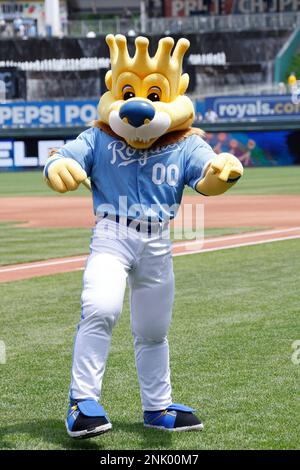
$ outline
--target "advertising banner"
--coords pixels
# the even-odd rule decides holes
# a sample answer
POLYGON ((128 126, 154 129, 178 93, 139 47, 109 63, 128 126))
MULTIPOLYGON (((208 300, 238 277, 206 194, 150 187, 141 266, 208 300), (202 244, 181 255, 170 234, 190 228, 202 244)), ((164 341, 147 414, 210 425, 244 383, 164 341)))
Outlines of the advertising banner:
POLYGON ((10 102, 0 103, 0 127, 11 128, 25 127, 27 128, 36 127, 85 126, 91 121, 97 118, 97 110, 98 100, 71 100, 69 101, 52 101, 32 102, 28 101, 24 102, 10 102))
POLYGON ((300 118, 300 99, 298 104, 293 102, 291 95, 263 95, 261 96, 229 96, 207 97, 205 100, 205 110, 212 110, 217 114, 220 121, 239 121, 243 120, 248 121, 268 120, 269 121, 287 118, 287 119, 296 118, 300 118))
MULTIPOLYGON (((207 132, 206 137, 207 141, 212 147, 216 153, 225 152, 230 152, 240 159, 244 166, 274 166, 300 164, 300 130, 274 131, 265 131, 253 131, 207 132)), ((0 170, 20 170, 36 168, 41 168, 44 166, 49 154, 52 149, 60 148, 68 141, 77 137, 78 131, 74 130, 74 136, 69 136, 67 140, 60 137, 47 137, 45 128, 45 136, 41 137, 36 136, 12 139, 0 139, 0 170)))
POLYGON ((197 14, 216 15, 239 14, 281 13, 286 12, 298 12, 300 8, 300 0, 219 0, 165 0, 164 5, 165 16, 169 17, 188 16, 197 14))
MULTIPOLYGON (((0 139, 0 169, 15 170, 20 170, 34 168, 43 168, 51 150, 59 148, 72 139, 65 140, 60 138, 52 138, 50 139, 38 137, 25 137, 22 139, 0 139)), ((77 138, 75 134, 73 138, 77 138)))
POLYGON ((279 131, 265 131, 223 132, 207 133, 206 137, 208 142, 212 147, 216 153, 228 152, 236 156, 242 163, 245 167, 260 166, 276 166, 300 164, 300 149, 299 145, 300 137, 300 130, 292 131, 279 131))

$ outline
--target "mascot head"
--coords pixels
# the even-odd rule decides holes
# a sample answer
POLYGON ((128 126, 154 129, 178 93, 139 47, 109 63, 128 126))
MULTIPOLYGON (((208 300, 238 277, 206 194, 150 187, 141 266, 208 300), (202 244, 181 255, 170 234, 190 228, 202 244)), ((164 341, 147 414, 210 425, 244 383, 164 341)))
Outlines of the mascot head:
POLYGON ((182 67, 183 57, 189 46, 189 41, 183 38, 178 41, 173 52, 174 40, 169 37, 162 38, 159 42, 158 48, 154 56, 150 57, 148 51, 149 40, 144 37, 137 37, 135 41, 136 50, 133 57, 129 56, 126 39, 123 35, 109 35, 105 38, 110 50, 111 70, 107 72, 105 79, 108 90, 101 98, 98 109, 100 121, 108 125, 116 134, 125 139, 131 147, 143 149, 148 148, 160 137, 169 132, 188 129, 194 120, 194 108, 190 99, 184 95, 187 89, 189 81, 189 74, 182 74, 182 67))

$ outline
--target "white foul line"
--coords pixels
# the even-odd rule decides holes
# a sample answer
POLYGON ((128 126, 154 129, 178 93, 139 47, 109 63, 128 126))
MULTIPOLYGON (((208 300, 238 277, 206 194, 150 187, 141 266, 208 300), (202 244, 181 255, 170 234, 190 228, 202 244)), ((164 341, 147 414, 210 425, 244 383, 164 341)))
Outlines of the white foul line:
POLYGON ((79 262, 84 261, 86 260, 88 255, 80 257, 67 259, 62 258, 64 259, 54 261, 38 262, 20 266, 16 266, 9 268, 0 268, 0 274, 2 273, 16 271, 22 270, 39 268, 58 265, 62 265, 66 264, 79 262))
MULTIPOLYGON (((295 231, 300 230, 300 227, 294 227, 290 228, 282 229, 277 229, 261 231, 256 231, 239 234, 232 235, 228 236, 223 236, 212 238, 208 238, 204 239, 204 244, 207 244, 213 242, 233 240, 237 238, 239 239, 269 235, 282 233, 286 233, 295 231)), ((192 240, 194 241, 174 243, 173 244, 174 247, 194 245, 198 243, 203 243, 203 240, 192 240)))
MULTIPOLYGON (((191 254, 197 254, 202 253, 246 246, 249 246, 286 240, 300 238, 300 232, 299 234, 276 238, 267 239, 265 240, 251 241, 243 243, 232 244, 227 246, 206 248, 192 251, 188 250, 184 250, 183 252, 173 254, 173 256, 183 256, 191 254)), ((0 274, 17 271, 47 267, 52 266, 69 264, 86 261, 88 255, 74 258, 64 258, 60 260, 40 262, 34 262, 29 264, 10 267, 0 268, 0 274)), ((261 232, 249 233, 241 235, 237 234, 229 237, 220 237, 212 239, 207 239, 203 242, 208 243, 212 241, 222 241, 253 237, 261 235, 284 233, 294 231, 300 229, 300 227, 295 227, 293 228, 279 230, 279 229, 261 232)), ((200 242, 196 240, 190 242, 173 244, 173 247, 177 247, 184 248, 184 246, 196 245, 200 242)))
POLYGON ((298 239, 300 238, 300 234, 296 235, 293 235, 289 236, 270 239, 262 240, 258 240, 251 242, 242 243, 236 244, 232 244, 227 246, 219 247, 206 248, 198 250, 192 251, 186 250, 185 252, 173 254, 173 256, 183 256, 191 254, 198 254, 206 252, 217 251, 234 248, 243 247, 262 244, 275 242, 278 241, 282 241, 292 239, 298 239))

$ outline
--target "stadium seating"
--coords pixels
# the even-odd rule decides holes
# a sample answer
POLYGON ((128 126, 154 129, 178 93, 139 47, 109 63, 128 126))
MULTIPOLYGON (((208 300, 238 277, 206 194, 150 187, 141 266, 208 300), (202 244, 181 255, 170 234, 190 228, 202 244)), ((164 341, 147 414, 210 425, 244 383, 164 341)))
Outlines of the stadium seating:
MULTIPOLYGON (((0 59, 0 66, 20 69, 26 74, 27 86, 27 99, 98 96, 104 85, 103 78, 108 65, 108 52, 105 42, 105 35, 94 38, 75 38, 67 37, 62 39, 46 38, 35 38, 24 40, 12 38, 1 40, 0 59), (66 72, 63 81, 59 72, 66 72)), ((291 34, 289 29, 271 29, 267 31, 262 30, 232 31, 218 31, 184 34, 191 41, 190 55, 204 58, 211 56, 216 58, 210 65, 189 63, 188 55, 185 63, 191 78, 190 92, 196 95, 201 95, 209 93, 218 94, 225 90, 236 89, 254 85, 258 87, 273 83, 273 72, 275 56, 291 34)), ((152 35, 150 39, 150 53, 155 51, 156 45, 161 35, 152 35)), ((129 42, 129 50, 133 49, 134 37, 130 37, 129 42)), ((175 39, 183 34, 173 35, 175 39)))

